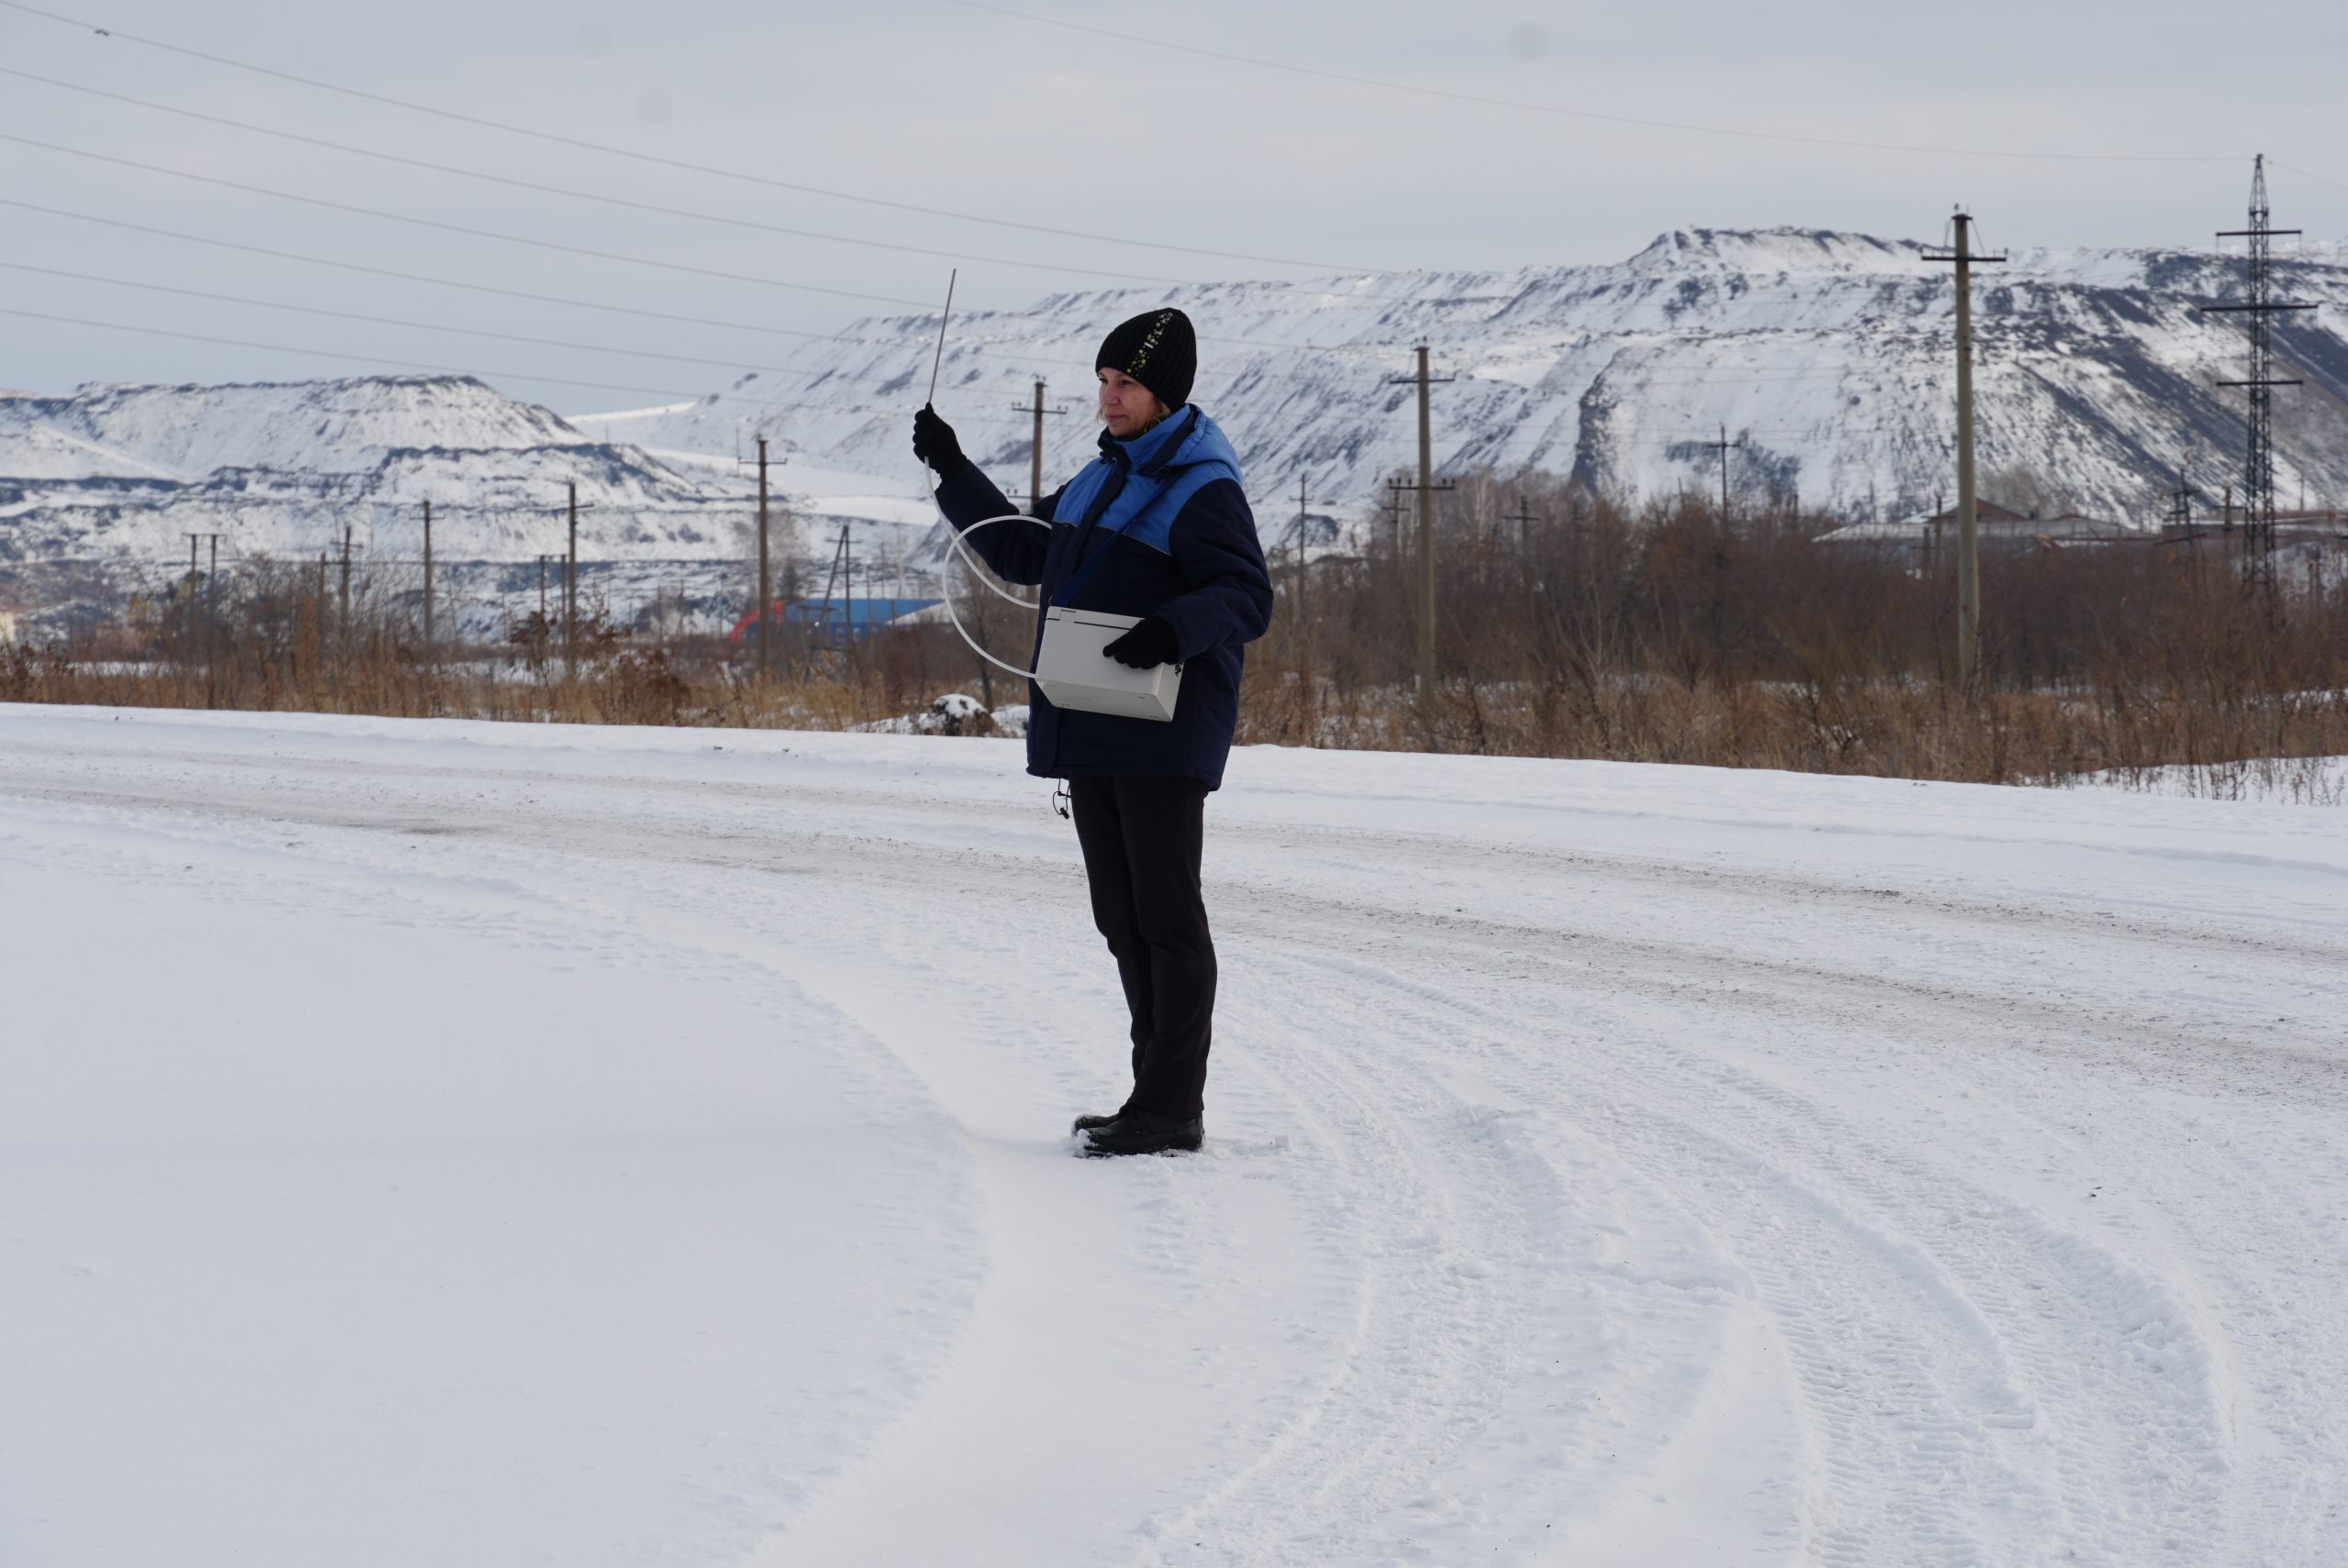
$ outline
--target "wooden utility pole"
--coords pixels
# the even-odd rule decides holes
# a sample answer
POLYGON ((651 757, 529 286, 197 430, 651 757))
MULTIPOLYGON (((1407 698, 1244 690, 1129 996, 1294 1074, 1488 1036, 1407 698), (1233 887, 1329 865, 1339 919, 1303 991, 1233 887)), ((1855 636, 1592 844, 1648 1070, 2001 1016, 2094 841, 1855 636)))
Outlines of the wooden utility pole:
POLYGON ((1298 614, 1300 624, 1309 626, 1307 608, 1310 560, 1307 549, 1307 484, 1305 476, 1299 474, 1299 512, 1297 526, 1298 614))
POLYGON ((179 632, 179 657, 183 667, 192 662, 197 586, 200 580, 198 571, 198 541, 202 535, 190 532, 185 534, 190 548, 189 565, 185 579, 179 632))
POLYGON ((575 674, 576 660, 577 578, 578 558, 578 504, 576 481, 568 481, 568 547, 566 558, 564 590, 565 611, 564 624, 565 675, 575 674))
POLYGON ((1969 215, 1958 214, 1955 219, 1955 327, 1957 354, 1959 659, 1960 681, 1969 694, 1976 689, 1978 677, 1979 597, 1977 515, 1970 301, 1969 215))
POLYGON ((346 522, 340 561, 338 613, 338 635, 348 652, 352 552, 352 526, 346 522))
POLYGON ((1517 578, 1523 595, 1523 634, 1531 637, 1535 622, 1534 606, 1537 594, 1531 546, 1531 529, 1535 519, 1527 497, 1520 493, 1518 513, 1503 521, 1514 521, 1518 525, 1517 546, 1518 551, 1517 578))
POLYGON ((1977 691, 1980 612, 1970 293, 1970 267, 1976 262, 2002 262, 2005 256, 1976 256, 1971 249, 1971 215, 1961 209, 1955 214, 1955 246, 1952 254, 1924 258, 1954 262, 1956 357, 1958 521, 1958 666, 1960 683, 1968 695, 1977 691))
POLYGON ((1419 517, 1418 558, 1419 581, 1418 672, 1422 697, 1432 695, 1434 684, 1435 621, 1434 528, 1434 508, 1432 469, 1429 353, 1426 344, 1417 347, 1418 446, 1418 506, 1419 517))
POLYGON ((758 668, 762 679, 772 679, 772 649, 774 631, 772 621, 772 597, 770 554, 770 502, 768 439, 762 433, 758 438, 758 491, 759 626, 758 668))
POLYGON ((1519 525, 1518 547, 1521 560, 1529 561, 1531 558, 1530 540, 1530 529, 1535 519, 1527 498, 1520 496, 1519 510, 1516 513, 1502 517, 1502 521, 1514 521, 1519 525))
POLYGON ((217 637, 216 623, 217 606, 217 549, 219 534, 216 532, 207 535, 208 546, 207 566, 204 584, 203 601, 206 614, 202 635, 207 666, 211 663, 217 637))
POLYGON ((434 580, 431 502, 427 500, 423 502, 423 562, 424 582, 423 613, 423 639, 426 659, 430 658, 435 643, 435 621, 434 580))
POLYGON ((1033 414, 1033 432, 1031 443, 1031 477, 1029 512, 1033 515, 1040 506, 1043 471, 1044 422, 1047 415, 1058 415, 1069 412, 1063 407, 1047 407, 1045 401, 1047 381, 1039 378, 1034 381, 1033 405, 1013 404, 1013 408, 1033 414))
MULTIPOLYGON (((774 649, 778 630, 773 613, 774 591, 773 587, 769 438, 762 434, 757 437, 758 503, 758 646, 754 662, 760 676, 770 679, 774 673, 774 649)), ((794 558, 786 550, 782 562, 785 601, 796 602, 798 588, 794 558)))
POLYGON ((1731 443, 1726 437, 1724 423, 1720 427, 1720 438, 1712 443, 1704 443, 1703 446, 1716 449, 1719 455, 1721 491, 1721 519, 1724 527, 1730 519, 1730 491, 1728 455, 1733 447, 1743 443, 1731 443))
MULTIPOLYGON (((1417 389, 1418 438, 1418 480, 1414 488, 1418 497, 1418 520, 1416 590, 1416 640, 1418 689, 1423 701, 1432 697, 1435 685, 1434 495, 1437 487, 1433 479, 1430 390, 1433 384, 1452 381, 1456 377, 1434 378, 1430 375, 1429 348, 1424 343, 1416 348, 1416 370, 1412 376, 1390 379, 1389 384, 1414 384, 1417 389)), ((1441 489, 1454 488, 1447 481, 1441 489)))

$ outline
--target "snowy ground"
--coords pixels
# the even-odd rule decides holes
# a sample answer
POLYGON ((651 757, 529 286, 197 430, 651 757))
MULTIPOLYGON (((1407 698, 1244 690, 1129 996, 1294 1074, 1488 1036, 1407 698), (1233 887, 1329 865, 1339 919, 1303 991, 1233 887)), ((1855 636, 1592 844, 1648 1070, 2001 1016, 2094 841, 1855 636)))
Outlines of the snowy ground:
POLYGON ((14 1568, 504 1568, 511 1564, 1827 1564, 2327 1565, 2348 1561, 2347 817, 2321 808, 1595 765, 1248 751, 1211 808, 1210 878, 1225 971, 1205 1154, 1107 1165, 1067 1157, 1066 1117, 1113 1102, 1123 1046, 1112 972, 1085 919, 1075 845, 1008 742, 0 709, 0 1560, 14 1568))

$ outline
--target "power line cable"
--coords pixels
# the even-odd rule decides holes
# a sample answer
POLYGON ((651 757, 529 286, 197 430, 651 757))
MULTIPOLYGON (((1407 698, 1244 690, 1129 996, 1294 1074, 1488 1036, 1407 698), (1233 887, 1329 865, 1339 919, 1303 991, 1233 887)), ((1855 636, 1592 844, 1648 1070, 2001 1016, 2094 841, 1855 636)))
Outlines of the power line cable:
MULTIPOLYGON (((412 330, 423 330, 535 346, 706 366, 735 372, 792 377, 808 381, 835 380, 884 387, 902 381, 902 377, 873 378, 828 368, 816 370, 747 364, 743 361, 543 337, 412 320, 217 293, 2 259, 3 269, 91 283, 171 294, 253 308, 273 310, 412 330)), ((1028 359, 1018 363, 1072 363, 1071 361, 1028 359)), ((1308 381, 1312 378, 1267 377, 1273 380, 1308 381)), ((809 406, 834 406, 816 400, 802 400, 809 406)), ((1233 379, 1247 371, 1220 373, 1233 379)), ((1024 376, 1024 369, 1005 366, 1024 376)))
MULTIPOLYGON (((482 238, 710 278, 841 297, 866 303, 930 308, 929 301, 869 294, 759 276, 732 272, 472 227, 435 219, 385 211, 325 198, 270 188, 76 148, 0 131, 0 139, 64 155, 280 200, 482 238)), ((1320 345, 1202 336, 1202 341, 1324 352, 1333 351, 1320 345)))
POLYGON ((826 295, 869 303, 929 308, 929 302, 867 293, 759 276, 737 273, 493 231, 260 186, 78 149, 0 131, 0 139, 73 157, 133 169, 252 194, 471 237, 721 280, 826 295))
POLYGON ((2348 184, 2270 158, 2269 162, 2275 167, 2340 191, 2348 192, 2348 184))
MULTIPOLYGON (((1686 133, 1862 150, 1943 156, 2107 162, 2209 163, 2241 161, 2233 155, 2151 155, 2000 150, 1883 142, 1765 131, 1623 116, 1368 77, 1177 42, 1086 23, 1037 15, 977 0, 944 0, 947 4, 1036 24, 1219 61, 1391 92, 1581 120, 1686 133)), ((0 4, 28 10, 15 0, 0 0, 0 4)))
MULTIPOLYGON (((873 379, 834 369, 815 370, 745 365, 741 360, 715 359, 491 331, 239 296, 0 259, 0 266, 21 271, 259 308, 278 310, 413 330, 426 330, 584 352, 603 353, 707 366, 738 372, 746 370, 816 381, 832 378, 888 387, 898 378, 873 379)), ((1641 381, 1675 385, 1709 384, 1740 386, 1768 386, 1807 380, 1835 379, 1854 373, 1854 367, 1764 365, 1718 374, 1692 368, 1666 370, 1641 375, 1641 381)), ((261 250, 265 254, 422 282, 570 304, 579 304, 669 319, 696 320, 557 298, 325 260, 289 253, 261 250)), ((1218 380, 1268 381, 1307 386, 1320 384, 1324 378, 1290 375, 1246 366, 1239 370, 1213 373, 1218 380)), ((744 329, 781 332, 814 340, 881 348, 890 346, 869 339, 792 332, 786 329, 744 327, 744 324, 703 323, 744 329)), ((0 198, 2 204, 114 226, 116 222, 0 198)), ((1371 359, 1382 345, 1346 349, 1316 348, 1312 351, 1354 359, 1371 359)), ((1024 364, 1080 364, 1083 362, 1034 355, 1022 357, 1024 364)), ((244 251, 260 249, 230 242, 207 240, 200 237, 172 235, 202 243, 216 243, 244 251)), ((617 390, 658 391, 615 386, 609 383, 570 383, 617 390)), ((851 408, 814 400, 800 400, 804 406, 851 408)), ((138 232, 171 234, 144 226, 119 224, 138 232)), ((526 378, 559 383, 562 378, 542 377, 526 378)))
MULTIPOLYGON (((295 203, 466 235, 566 253, 725 280, 837 296, 867 303, 897 304, 926 308, 927 302, 892 296, 874 295, 747 274, 741 274, 581 247, 559 242, 489 231, 415 215, 387 212, 328 199, 277 190, 91 151, 0 131, 0 138, 70 156, 136 169, 140 171, 295 203)), ((1282 349, 1327 354, 1366 355, 1388 350, 1400 351, 1403 344, 1348 344, 1336 346, 1264 339, 1231 337, 1202 334, 1200 340, 1246 347, 1282 349)), ((316 138, 262 130, 261 134, 286 135, 292 139, 386 158, 394 162, 415 163, 421 167, 468 175, 469 171, 385 154, 368 153, 365 149, 343 148, 341 144, 316 142, 316 138)), ((751 222, 655 206, 613 198, 617 204, 677 215, 709 218, 717 222, 742 222, 754 228, 773 226, 751 222)), ((604 200, 590 193, 570 192, 526 182, 505 181, 500 176, 480 175, 483 179, 593 200, 604 200)), ((1390 307, 1392 301, 1336 301, 1330 304, 1365 307, 1375 305, 1390 307)), ((0 66, 0 74, 27 76, 30 74, 0 66)), ((832 335, 797 334, 811 338, 824 337, 832 335)), ((1274 376, 1268 372, 1258 372, 1269 379, 1297 380, 1274 376)), ((200 119, 216 119, 214 116, 195 115, 200 119)), ((773 331, 780 329, 753 327, 749 329, 773 331)), ((57 215, 78 216, 84 215, 61 213, 57 215)), ((226 243, 197 239, 198 243, 226 243)), ((52 79, 35 77, 31 79, 46 82, 52 79)), ((1159 280, 1179 284, 1178 280, 1159 280)), ((237 122, 219 121, 225 124, 240 125, 237 122)), ((1075 361, 1048 361, 1061 363, 1079 363, 1075 361)), ((17 205, 31 206, 28 204, 10 203, 17 205)), ((834 338, 844 342, 856 339, 834 338)), ((9 0, 0 0, 0 5, 7 4, 9 0)), ((544 299, 548 296, 529 296, 544 299)), ((56 211, 38 208, 32 210, 56 211)), ((110 97, 118 95, 101 94, 110 97)))
POLYGON ((607 391, 615 391, 701 401, 703 395, 678 390, 571 380, 531 374, 481 370, 434 363, 267 343, 0 306, 0 314, 18 318, 83 326, 243 348, 387 366, 445 374, 482 377, 495 375, 509 379, 607 391))
POLYGON ((413 330, 423 330, 580 351, 652 359, 732 370, 817 379, 829 374, 851 381, 869 380, 829 370, 816 371, 750 365, 736 359, 723 359, 528 336, 374 315, 337 309, 259 299, 0 259, 0 268, 85 282, 164 293, 256 308, 276 310, 413 330))
MULTIPOLYGON (((769 408, 810 407, 834 412, 901 418, 909 410, 801 400, 763 399, 720 392, 713 393, 548 376, 534 372, 494 370, 267 343, 0 306, 2 315, 263 351, 387 366, 437 374, 466 376, 486 381, 488 378, 667 397, 692 403, 728 402, 769 408)), ((997 423, 1024 423, 1014 415, 1005 414, 997 423)))
MULTIPOLYGON (((888 348, 885 340, 843 334, 828 334, 716 318, 709 318, 504 287, 284 250, 65 209, 0 196, 1 207, 299 264, 488 295, 645 319, 865 348, 888 348)), ((1205 372, 1211 376, 1236 380, 1246 377, 1308 384, 1318 379, 1243 368, 1239 370, 1205 372)), ((1367 357, 1379 351, 1374 345, 1352 349, 1282 345, 1329 355, 1355 353, 1367 357)), ((1030 355, 1024 362, 1091 368, 1091 361, 1030 355)))
POLYGON ((276 128, 161 103, 0 65, 0 74, 266 137, 452 176, 658 215, 826 242, 1020 269, 1110 278, 1126 282, 1187 285, 1194 281, 1047 262, 1037 262, 837 235, 725 215, 674 207, 476 171, 276 128))
POLYGON ((1221 250, 1038 225, 870 196, 661 156, 417 103, 173 44, 12 0, 0 0, 0 6, 114 39, 357 99, 549 143, 681 171, 887 209, 1051 236, 1155 250, 1336 273, 1374 271, 1379 269, 1221 250))
POLYGON ((2 206, 156 237, 323 268, 498 296, 681 324, 847 344, 865 344, 872 340, 761 325, 686 315, 506 288, 281 250, 0 197, 2 206))

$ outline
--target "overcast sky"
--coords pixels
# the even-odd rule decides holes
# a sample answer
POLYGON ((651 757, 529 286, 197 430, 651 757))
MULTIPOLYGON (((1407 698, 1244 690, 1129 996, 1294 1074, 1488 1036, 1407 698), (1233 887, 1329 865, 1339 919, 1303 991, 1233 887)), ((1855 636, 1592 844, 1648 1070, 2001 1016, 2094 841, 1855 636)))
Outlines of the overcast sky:
POLYGON ((1845 141, 2223 161, 2091 161, 1869 150, 1654 128, 1429 97, 1100 37, 939 0, 868 0, 853 5, 412 0, 359 7, 268 0, 39 0, 115 30, 113 39, 0 8, 0 67, 278 129, 504 176, 844 237, 991 259, 964 261, 651 215, 385 163, 0 74, 0 134, 443 223, 773 282, 722 280, 338 212, 0 140, 0 197, 83 216, 1 208, 0 260, 68 275, 0 269, 5 308, 272 346, 235 347, 0 315, 0 387, 56 392, 86 381, 284 379, 391 369, 360 356, 476 370, 507 391, 577 414, 706 391, 789 348, 789 337, 504 298, 100 226, 91 216, 390 271, 737 324, 820 332, 897 306, 774 286, 778 282, 914 302, 935 300, 957 263, 969 304, 1013 305, 1054 290, 1148 278, 1303 277, 1318 267, 1478 269, 1620 259, 1669 227, 1801 225, 1932 239, 1963 200, 1996 245, 2212 245, 2211 231, 2240 226, 2253 151, 2273 156, 2276 221, 2328 242, 2348 237, 2348 4, 2291 0, 2240 13, 2265 49, 2221 34, 2227 9, 2164 0, 1980 0, 1960 10, 1845 0, 1545 6, 1480 0, 1104 6, 1020 0, 1032 14, 1337 73, 1600 114, 1845 141), (558 134, 837 192, 1142 242, 1108 244, 802 193, 520 138, 161 51, 122 33, 558 134), (589 346, 514 343, 159 293, 136 282, 589 346), (613 354, 612 348, 686 356, 709 365, 613 354))

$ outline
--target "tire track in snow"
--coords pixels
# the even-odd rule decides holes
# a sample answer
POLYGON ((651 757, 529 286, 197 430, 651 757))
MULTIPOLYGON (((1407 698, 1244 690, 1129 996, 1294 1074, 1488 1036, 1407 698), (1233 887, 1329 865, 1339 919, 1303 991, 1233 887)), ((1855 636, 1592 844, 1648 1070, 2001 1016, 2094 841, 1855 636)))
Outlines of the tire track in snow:
MULTIPOLYGON (((2338 1279, 2342 1216, 2311 1209, 2277 1157, 2198 1152, 2181 1139, 2203 1113, 2168 1092, 2342 1108, 2343 1068, 2302 999, 2281 1010, 2281 1049, 2252 1048, 2229 1010, 2261 985, 2340 974, 2341 944, 2269 930, 1893 889, 1899 927, 1825 961, 1706 918, 1667 933, 1584 929, 1570 911, 1629 889, 1666 917, 1737 900, 1795 923, 1881 904, 1883 892, 1768 870, 1507 851, 1425 835, 1217 823, 1258 848, 1294 839, 1344 873, 1304 887, 1286 872, 1210 887, 1235 989, 1255 999, 1259 1022, 1225 1024, 1222 1075, 1309 1126, 1279 1172, 1313 1207, 1324 1249, 1364 1253, 1349 1304, 1356 1334, 1307 1404, 1190 1505, 1163 1514, 1137 1562, 1318 1562, 1375 1549, 1380 1529, 1536 1561, 1539 1545, 1507 1536, 1544 1497, 1587 1517, 1611 1484, 1590 1463, 1600 1399, 1668 1380, 1622 1346, 1595 1347, 1596 1369, 1560 1401, 1550 1471, 1524 1470, 1508 1509, 1421 1494, 1430 1474, 1478 1465, 1507 1436, 1544 1309, 1622 1284, 1605 1253, 1555 1255, 1560 1212, 1600 1235, 1572 1182, 1630 1165, 1623 1217, 1690 1258, 1709 1236, 1715 1261, 1679 1282, 1683 1358, 1722 1321, 1766 1306, 1806 1446, 1767 1495, 1793 1529, 1781 1552, 1820 1561, 2028 1562, 2069 1546, 2084 1560, 2328 1563, 2342 1537, 2341 1339, 2305 1321, 2338 1279), (2106 1167, 2145 1189, 2128 1226, 2085 1231, 1929 1147, 1939 1094, 1997 1099, 1947 1135, 1987 1128, 2004 1140, 1986 1156, 2043 1163, 2052 1181, 2106 1167), (2062 990, 1921 977, 1897 944, 1966 943, 1976 976, 2051 937, 2075 941, 2062 990), (2205 998, 2158 1012, 2099 973, 2198 945, 2244 967, 2205 998), (1455 918, 1423 878, 1511 863, 1548 908, 1455 918), (1408 1246, 1424 1218, 1496 1273, 1469 1290, 1444 1280, 1442 1249, 1408 1246), (1408 1360, 1412 1332, 1456 1336, 1441 1358, 1408 1360), (1399 870, 1410 881, 1381 900, 1357 889, 1399 870), (2190 1281, 2221 1300, 2224 1319, 2177 1293, 2190 1281), (1313 996, 1324 1014, 1299 1019, 1285 994, 1313 996), (1561 1029, 1578 1009, 1603 1026, 1561 1029)), ((221 755, 157 789, 85 767, 10 767, 16 785, 184 810, 247 809, 412 833, 449 786, 532 793, 434 817, 471 835, 600 858, 824 877, 911 910, 935 895, 940 852, 886 825, 952 826, 969 809, 945 798, 546 776, 525 769, 414 768, 357 803, 346 785, 375 771, 364 762, 250 786, 251 758, 221 755), (772 831, 780 809, 861 823, 858 836, 772 831)), ((955 858, 957 895, 1002 907, 1077 895, 1068 864, 1006 851, 955 858)), ((1167 1179, 1153 1246, 1196 1263, 1212 1244, 1210 1188, 1167 1179)), ((1683 1402, 1665 1431, 1733 1460, 1683 1402)))
MULTIPOLYGON (((1830 1443, 1830 1485, 1813 1489, 1824 1561, 1968 1561, 2036 1562, 2040 1540, 1967 1541, 1943 1504, 2040 1494, 2048 1539, 2093 1561, 2195 1560, 2221 1499, 2210 1475, 2225 1468, 2220 1421, 2188 1315, 2151 1278, 2076 1235, 2056 1235, 2025 1212, 1945 1169, 1917 1166, 1822 1104, 1703 1058, 1675 1043, 1689 1033, 1627 1020, 1629 1043, 1577 1031, 1572 1052, 1517 1065, 1513 1088, 1542 1104, 1575 1106, 1574 1121, 1615 1134, 1652 1169, 1675 1173, 1683 1201, 1714 1216, 1781 1316, 1830 1443), (2083 1304, 2116 1308, 2116 1320, 2049 1341, 2027 1304, 2006 1299, 2016 1278, 2061 1281, 2044 1293, 2065 1313, 2083 1304), (1853 1518, 1846 1503, 1866 1477, 1881 1487, 1887 1455, 1916 1460, 1875 1518, 1853 1518), (1866 1387, 1851 1368, 1854 1340, 1875 1347, 1860 1364, 1899 1369, 1897 1386, 1866 1387), (2050 1498, 2033 1477, 2046 1461, 2079 1478, 2050 1498), (2143 1352, 2185 1367, 2181 1391, 2157 1364, 2149 1384, 2133 1364, 2143 1352), (2050 1427, 2043 1455, 2002 1435, 2039 1426, 2050 1427), (2103 1518, 2099 1499, 2133 1494, 2137 1507, 2103 1518), (1890 1292, 1887 1306, 1865 1309, 1854 1286, 1890 1292), (1557 1062, 1609 1060, 1609 1070, 1562 1071, 1557 1062), (2162 1419, 2173 1391, 2184 1394, 2183 1420, 2162 1419), (1954 1201, 1966 1208, 1965 1224, 1941 1225, 1954 1201), (2107 1544, 2142 1536, 2143 1556, 2107 1544), (2071 1518, 2068 1498, 2085 1499, 2090 1517, 2071 1518), (1822 1322, 1820 1302, 1835 1303, 1842 1316, 1822 1322), (1909 1370, 1948 1367, 1937 1380, 1909 1370), (1937 1318, 1937 1333, 1913 1327, 1937 1318)), ((1352 981, 1385 979, 1374 1016, 1390 1019, 1423 1010, 1427 1038, 1479 1038, 1479 1071, 1510 1081, 1488 1058, 1541 1029, 1532 1019, 1395 977, 1348 954, 1324 961, 1352 981)), ((1433 973, 1473 974, 1476 955, 1451 948, 1423 956, 1433 973)))

